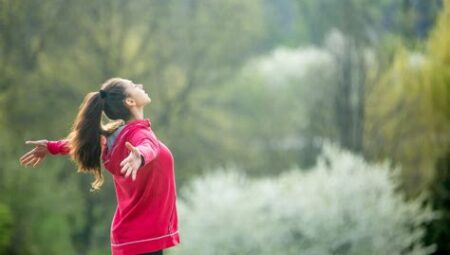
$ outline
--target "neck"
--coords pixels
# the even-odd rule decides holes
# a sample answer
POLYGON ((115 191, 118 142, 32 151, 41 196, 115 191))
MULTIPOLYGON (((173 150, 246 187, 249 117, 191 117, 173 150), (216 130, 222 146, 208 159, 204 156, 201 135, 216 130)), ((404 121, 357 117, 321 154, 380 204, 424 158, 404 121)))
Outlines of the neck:
POLYGON ((128 123, 132 121, 137 120, 144 119, 144 114, 143 107, 141 108, 133 108, 129 111, 131 111, 131 118, 125 123, 128 123))

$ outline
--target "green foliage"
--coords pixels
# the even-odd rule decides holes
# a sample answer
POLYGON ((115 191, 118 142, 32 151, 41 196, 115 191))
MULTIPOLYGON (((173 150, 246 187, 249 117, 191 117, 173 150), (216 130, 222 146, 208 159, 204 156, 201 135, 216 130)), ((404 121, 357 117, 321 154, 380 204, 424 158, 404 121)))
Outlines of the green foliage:
POLYGON ((405 48, 398 49, 392 64, 369 89, 366 106, 367 117, 366 130, 366 146, 369 157, 378 159, 388 157, 403 167, 404 181, 403 185, 408 194, 412 196, 427 188, 434 174, 433 168, 436 160, 448 150, 449 142, 448 136, 449 120, 449 111, 448 104, 450 97, 449 89, 450 77, 448 59, 450 55, 450 33, 448 29, 450 22, 448 11, 449 7, 446 8, 427 42, 425 52, 408 52, 405 48))
POLYGON ((5 251, 9 246, 11 242, 12 230, 13 225, 12 224, 13 221, 10 209, 5 205, 0 203, 0 251, 2 254, 6 252, 5 251))
MULTIPOLYGON (((425 94, 430 102, 429 108, 434 111, 433 117, 438 126, 436 127, 443 129, 439 130, 443 135, 446 130, 448 132, 450 121, 450 107, 448 107, 448 102, 450 102, 450 65, 449 61, 450 57, 450 32, 448 28, 450 24, 450 3, 446 1, 435 27, 432 31, 426 45, 427 52, 426 56, 427 60, 424 66, 423 77, 424 75, 422 88, 425 92, 425 94)), ((449 143, 449 138, 443 137, 445 142, 449 143)))

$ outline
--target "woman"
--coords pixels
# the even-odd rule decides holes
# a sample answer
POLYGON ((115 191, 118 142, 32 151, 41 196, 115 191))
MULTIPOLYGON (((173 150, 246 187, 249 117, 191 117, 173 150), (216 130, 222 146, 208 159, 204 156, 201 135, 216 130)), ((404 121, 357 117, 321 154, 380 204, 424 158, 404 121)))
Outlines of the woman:
POLYGON ((173 157, 169 149, 156 137, 151 128, 150 119, 144 117, 143 108, 152 101, 141 84, 136 84, 129 80, 118 78, 113 78, 106 81, 98 92, 91 92, 85 97, 68 137, 58 141, 37 140, 25 142, 36 146, 32 150, 23 155, 19 160, 23 166, 38 165, 48 153, 68 155, 77 164, 78 172, 92 172, 96 178, 92 184, 92 190, 98 190, 103 182, 100 157, 103 161, 104 167, 112 174, 116 191, 117 207, 112 221, 110 234, 111 242, 112 255, 156 254, 162 254, 162 250, 179 244, 178 221, 176 202, 176 189, 173 157), (101 116, 103 111, 109 119, 116 120, 105 127, 101 123, 101 116))

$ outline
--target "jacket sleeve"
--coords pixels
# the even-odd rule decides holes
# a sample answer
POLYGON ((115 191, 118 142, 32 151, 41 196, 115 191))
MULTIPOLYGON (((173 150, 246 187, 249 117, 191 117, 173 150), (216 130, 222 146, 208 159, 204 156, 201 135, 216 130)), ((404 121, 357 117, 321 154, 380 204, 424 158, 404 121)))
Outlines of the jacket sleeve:
POLYGON ((48 151, 52 154, 54 155, 58 154, 67 155, 70 151, 70 149, 69 144, 67 139, 63 139, 65 140, 52 141, 48 141, 47 146, 48 151))
POLYGON ((160 146, 159 142, 156 137, 150 129, 146 129, 142 128, 134 132, 130 137, 129 142, 139 150, 144 160, 144 161, 141 167, 145 166, 158 156, 160 151, 160 146))

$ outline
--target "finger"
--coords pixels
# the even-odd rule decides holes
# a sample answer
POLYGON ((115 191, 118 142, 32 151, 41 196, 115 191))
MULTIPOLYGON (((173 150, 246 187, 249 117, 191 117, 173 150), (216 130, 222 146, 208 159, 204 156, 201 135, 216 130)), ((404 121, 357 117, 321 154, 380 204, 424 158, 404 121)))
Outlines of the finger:
POLYGON ((32 157, 27 157, 29 158, 25 159, 20 162, 22 165, 26 165, 27 164, 33 160, 34 156, 30 156, 32 157))
POLYGON ((120 166, 122 167, 128 164, 130 164, 131 160, 130 156, 129 158, 128 156, 126 159, 121 162, 120 166))
POLYGON ((33 168, 34 167, 40 163, 42 159, 40 158, 36 159, 38 160, 33 164, 33 168))
POLYGON ((137 170, 136 170, 132 172, 132 180, 135 181, 136 180, 137 170))
POLYGON ((31 151, 28 152, 22 155, 19 159, 19 161, 21 161, 26 158, 31 154, 31 151))
POLYGON ((126 164, 121 170, 121 173, 126 173, 130 167, 130 164, 126 164))
POLYGON ((33 154, 35 150, 33 148, 33 150, 23 155, 20 159, 20 161, 23 161, 33 156, 33 154))
POLYGON ((30 163, 31 162, 35 161, 34 160, 34 156, 30 158, 29 158, 21 163, 25 166, 28 166, 30 163))
POLYGON ((121 166, 130 162, 133 158, 133 154, 131 153, 121 162, 120 166, 121 164, 121 166))
POLYGON ((29 159, 22 161, 20 161, 20 164, 23 166, 28 166, 31 161, 33 161, 33 158, 29 158, 29 159))
POLYGON ((29 144, 38 145, 42 145, 42 141, 27 141, 24 143, 29 144))
POLYGON ((32 165, 33 168, 35 163, 38 159, 39 158, 37 158, 33 158, 28 164, 28 165, 32 165))
POLYGON ((128 166, 128 164, 126 164, 122 166, 120 172, 123 173, 124 173, 126 169, 128 166))
POLYGON ((36 148, 33 148, 33 149, 24 154, 21 158, 21 159, 24 158, 29 155, 34 153, 36 150, 36 148))
POLYGON ((20 160, 23 161, 27 160, 35 156, 35 154, 34 154, 36 150, 34 148, 33 150, 29 152, 22 156, 20 160))
POLYGON ((125 175, 125 178, 131 177, 130 176, 133 171, 133 168, 131 167, 129 167, 125 175))
POLYGON ((121 167, 128 163, 129 159, 129 157, 126 158, 122 161, 121 161, 120 165, 121 167))
POLYGON ((126 141, 125 146, 131 151, 135 150, 134 149, 134 147, 131 143, 127 142, 126 141))
POLYGON ((126 171, 124 173, 124 177, 127 178, 128 178, 131 172, 131 167, 128 167, 126 171))

